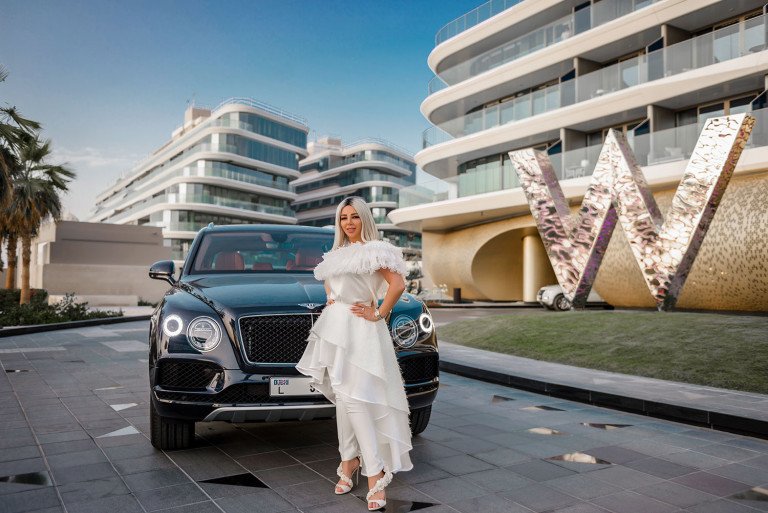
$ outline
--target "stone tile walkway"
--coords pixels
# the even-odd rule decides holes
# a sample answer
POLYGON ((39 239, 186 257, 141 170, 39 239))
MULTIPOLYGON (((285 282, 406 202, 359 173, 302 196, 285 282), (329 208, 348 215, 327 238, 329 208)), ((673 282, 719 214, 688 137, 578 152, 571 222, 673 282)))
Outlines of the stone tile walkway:
MULTIPOLYGON (((0 339, 0 512, 139 513, 162 511, 171 513, 246 512, 365 512, 364 484, 347 497, 332 494, 338 460, 334 421, 294 422, 274 424, 198 424, 196 446, 189 450, 165 453, 154 449, 148 440, 148 390, 146 370, 147 323, 127 324, 51 332, 0 339)), ((388 490, 388 511, 471 512, 697 512, 743 512, 768 510, 768 442, 761 440, 591 406, 443 373, 441 388, 428 429, 414 440, 414 471, 398 474, 388 490)))
POLYGON ((475 377, 482 377, 483 372, 505 382, 528 383, 533 390, 547 391, 567 397, 590 399, 584 392, 592 393, 595 404, 614 405, 636 411, 646 411, 653 408, 655 413, 685 420, 768 435, 768 395, 736 391, 581 368, 481 350, 441 341, 441 363, 457 369, 461 367, 479 370, 475 373, 462 373, 475 377), (601 395, 606 396, 606 402, 600 403, 601 395))

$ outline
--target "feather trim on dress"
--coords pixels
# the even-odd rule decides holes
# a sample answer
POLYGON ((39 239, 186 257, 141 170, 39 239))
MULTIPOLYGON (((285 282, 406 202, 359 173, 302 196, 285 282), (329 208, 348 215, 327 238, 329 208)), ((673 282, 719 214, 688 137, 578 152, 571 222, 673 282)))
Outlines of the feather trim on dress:
POLYGON ((348 273, 357 274, 371 274, 380 269, 385 268, 397 273, 405 277, 407 273, 405 263, 401 249, 384 240, 379 240, 363 243, 355 243, 340 247, 324 254, 323 259, 316 267, 314 271, 315 278, 319 280, 325 280, 330 277, 348 273))

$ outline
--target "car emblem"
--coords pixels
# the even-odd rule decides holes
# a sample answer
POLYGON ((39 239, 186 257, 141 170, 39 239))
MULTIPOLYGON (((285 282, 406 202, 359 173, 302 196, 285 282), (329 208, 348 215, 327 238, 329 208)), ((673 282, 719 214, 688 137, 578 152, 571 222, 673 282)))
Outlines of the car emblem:
POLYGON ((313 310, 319 307, 320 306, 322 306, 322 304, 318 303, 301 303, 303 304, 298 304, 298 306, 301 306, 311 310, 313 310))

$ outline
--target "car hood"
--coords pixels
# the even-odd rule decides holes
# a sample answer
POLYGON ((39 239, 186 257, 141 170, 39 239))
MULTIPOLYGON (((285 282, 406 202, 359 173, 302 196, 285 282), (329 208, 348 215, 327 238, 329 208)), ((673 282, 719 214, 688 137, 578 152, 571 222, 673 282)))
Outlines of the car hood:
POLYGON ((181 289, 206 303, 220 313, 225 313, 235 317, 246 313, 284 311, 305 311, 314 304, 319 307, 325 304, 326 296, 323 284, 315 279, 312 274, 285 274, 254 273, 245 275, 239 274, 187 276, 179 284, 181 289))

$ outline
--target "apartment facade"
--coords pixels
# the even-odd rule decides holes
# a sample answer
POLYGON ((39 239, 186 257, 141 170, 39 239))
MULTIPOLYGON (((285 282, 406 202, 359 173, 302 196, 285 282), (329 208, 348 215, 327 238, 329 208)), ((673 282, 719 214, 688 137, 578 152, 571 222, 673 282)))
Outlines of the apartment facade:
POLYGON ((324 137, 308 144, 308 156, 299 163, 300 177, 291 182, 292 190, 298 195, 293 205, 299 224, 317 226, 334 225, 337 205, 345 196, 360 196, 369 204, 382 237, 386 238, 412 256, 420 255, 421 237, 418 231, 397 227, 388 219, 388 214, 398 206, 400 189, 415 185, 416 165, 410 153, 385 140, 370 138, 344 145, 339 137, 324 137))
POLYGON ((296 218, 290 204, 298 198, 289 185, 290 181, 300 176, 299 161, 306 157, 308 125, 304 119, 250 98, 232 98, 211 109, 191 106, 187 109, 183 126, 173 132, 171 139, 133 170, 99 195, 89 222, 161 226, 165 245, 171 248, 172 259, 183 260, 197 231, 211 222, 218 224, 249 224, 253 223, 296 224, 296 218))
MULTIPOLYGON (((768 72, 767 22, 762 0, 492 0, 441 28, 427 62, 435 73, 420 111, 434 125, 424 132, 416 163, 435 179, 400 191, 399 208, 389 215, 398 227, 423 230, 423 259, 425 271, 434 282, 461 288, 465 298, 534 301, 538 287, 556 282, 507 152, 533 146, 548 153, 574 211, 579 206, 608 129, 614 128, 626 134, 663 213, 667 209, 706 118, 749 111, 758 121, 677 305, 682 308, 768 310, 768 203, 768 117, 766 85, 768 72)), ((615 232, 594 287, 606 300, 618 306, 654 306, 622 233, 615 232)))

